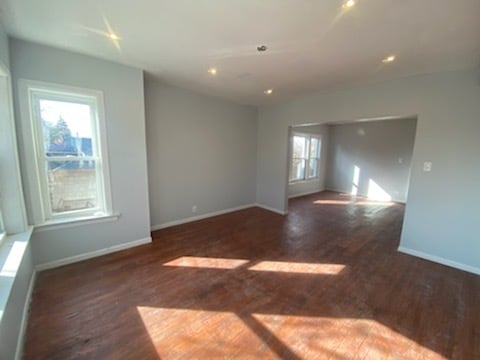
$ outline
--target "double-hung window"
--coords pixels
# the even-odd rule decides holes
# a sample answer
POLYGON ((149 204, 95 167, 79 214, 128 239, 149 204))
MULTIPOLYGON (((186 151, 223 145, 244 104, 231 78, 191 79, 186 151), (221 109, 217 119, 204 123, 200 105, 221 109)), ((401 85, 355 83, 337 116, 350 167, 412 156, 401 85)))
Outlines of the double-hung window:
POLYGON ((292 182, 318 178, 319 174, 319 168, 321 148, 321 139, 317 136, 305 134, 294 134, 291 139, 291 153, 290 168, 289 181, 292 182))
POLYGON ((36 207, 41 213, 40 221, 45 222, 63 219, 108 215, 111 211, 111 204, 109 188, 109 174, 106 155, 106 145, 103 112, 103 98, 101 92, 32 82, 26 82, 28 97, 28 102, 33 144, 32 149, 34 160, 30 163, 34 165, 41 207, 36 207))

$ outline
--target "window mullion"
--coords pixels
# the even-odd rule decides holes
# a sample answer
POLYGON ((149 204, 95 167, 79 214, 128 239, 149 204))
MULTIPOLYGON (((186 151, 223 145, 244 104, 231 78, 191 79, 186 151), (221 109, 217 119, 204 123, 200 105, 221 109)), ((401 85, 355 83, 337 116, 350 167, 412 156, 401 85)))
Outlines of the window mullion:
POLYGON ((50 161, 98 161, 100 157, 96 156, 51 156, 43 155, 43 160, 50 161))
POLYGON ((311 148, 311 136, 306 136, 307 145, 306 147, 307 151, 306 158, 305 162, 306 162, 304 170, 304 179, 306 180, 308 179, 309 169, 310 165, 309 164, 311 148))

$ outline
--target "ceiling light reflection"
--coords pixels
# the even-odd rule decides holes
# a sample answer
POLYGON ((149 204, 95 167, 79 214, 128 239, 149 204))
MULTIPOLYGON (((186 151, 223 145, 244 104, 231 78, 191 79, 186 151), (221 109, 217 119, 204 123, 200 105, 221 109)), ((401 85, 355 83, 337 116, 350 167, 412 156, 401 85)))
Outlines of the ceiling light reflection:
POLYGON ((396 59, 395 55, 391 55, 383 59, 382 60, 383 63, 388 63, 392 62, 396 59))
POLYGON ((120 42, 119 42, 121 39, 113 30, 108 20, 105 16, 103 16, 103 20, 106 28, 107 28, 107 32, 104 34, 111 39, 116 49, 119 51, 121 50, 120 46, 120 42))
POLYGON ((344 9, 348 9, 354 7, 356 3, 355 0, 347 0, 346 2, 345 0, 342 6, 344 9))

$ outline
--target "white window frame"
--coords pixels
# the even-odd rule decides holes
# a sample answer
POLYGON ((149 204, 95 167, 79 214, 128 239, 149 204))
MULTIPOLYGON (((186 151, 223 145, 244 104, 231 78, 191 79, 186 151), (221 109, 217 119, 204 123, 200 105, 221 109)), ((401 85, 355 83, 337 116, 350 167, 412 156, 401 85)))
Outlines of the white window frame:
MULTIPOLYGON (((19 80, 20 102, 24 138, 25 158, 29 181, 30 191, 30 206, 35 225, 78 220, 83 218, 100 217, 112 215, 112 207, 108 158, 103 94, 101 91, 56 84, 27 80, 19 80), (94 156, 81 158, 81 160, 94 160, 97 180, 98 205, 94 208, 68 211, 60 213, 53 213, 50 203, 47 176, 45 165, 46 158, 43 143, 43 137, 40 114, 38 107, 39 99, 73 102, 89 105, 91 110, 92 128, 92 149, 94 149, 94 156)), ((74 159, 63 156, 48 157, 48 160, 69 161, 74 159)))
POLYGON ((322 139, 320 135, 295 132, 291 134, 290 143, 289 171, 289 184, 313 180, 319 178, 319 170, 322 153, 322 139), (294 157, 294 136, 300 137, 304 137, 306 142, 306 146, 307 152, 305 159, 305 165, 303 175, 301 178, 295 179, 291 179, 292 164, 294 157), (308 176, 310 167, 311 153, 311 141, 313 138, 318 140, 319 144, 319 156, 312 158, 317 160, 316 176, 308 176))
POLYGON ((0 206, 0 246, 2 245, 3 241, 6 237, 7 234, 6 231, 3 219, 3 215, 1 210, 2 210, 0 206))
POLYGON ((0 176, 0 246, 3 240, 4 244, 11 235, 21 233, 27 230, 28 227, 24 201, 17 142, 16 131, 16 126, 13 114, 13 97, 10 70, 7 65, 0 60, 0 163, 1 167, 0 176))

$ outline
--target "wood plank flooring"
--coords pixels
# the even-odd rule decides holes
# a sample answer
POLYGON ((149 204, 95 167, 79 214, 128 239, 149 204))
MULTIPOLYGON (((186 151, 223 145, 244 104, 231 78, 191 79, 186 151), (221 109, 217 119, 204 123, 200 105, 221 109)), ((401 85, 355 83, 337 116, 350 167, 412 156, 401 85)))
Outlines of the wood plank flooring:
POLYGON ((24 350, 24 359, 386 359, 480 359, 480 277, 397 252, 404 209, 402 204, 374 203, 330 191, 291 200, 288 216, 281 216, 259 208, 254 208, 153 232, 154 243, 40 273, 34 291, 24 350))

